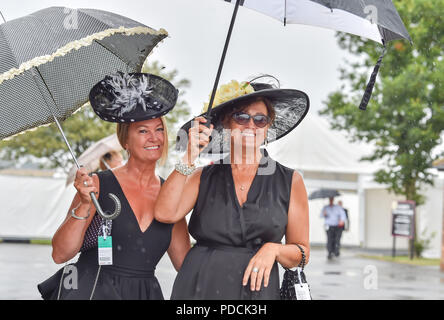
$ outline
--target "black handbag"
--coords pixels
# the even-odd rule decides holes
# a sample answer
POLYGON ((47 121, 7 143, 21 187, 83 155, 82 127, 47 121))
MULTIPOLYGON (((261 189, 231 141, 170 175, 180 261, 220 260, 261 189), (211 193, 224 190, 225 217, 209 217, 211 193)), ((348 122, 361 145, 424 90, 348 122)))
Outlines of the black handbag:
POLYGON ((284 267, 285 270, 282 283, 280 290, 280 300, 311 300, 311 295, 309 290, 309 286, 306 280, 306 277, 304 272, 305 260, 305 253, 302 247, 296 244, 300 250, 302 254, 302 259, 295 271, 284 267))
POLYGON ((102 218, 99 214, 95 214, 95 215, 88 228, 84 236, 84 240, 80 252, 83 252, 93 248, 97 247, 97 243, 98 236, 103 235, 103 226, 106 225, 108 234, 111 234, 112 228, 112 220, 106 220, 102 218))
MULTIPOLYGON (((38 290, 44 300, 59 300, 61 295, 61 289, 65 271, 67 267, 75 264, 65 264, 65 266, 60 269, 52 276, 46 280, 41 283, 37 285, 38 290)), ((106 220, 97 214, 94 217, 85 234, 83 243, 80 252, 83 252, 89 250, 98 246, 97 242, 98 236, 103 235, 103 226, 106 225, 108 233, 111 234, 112 220, 106 220)))

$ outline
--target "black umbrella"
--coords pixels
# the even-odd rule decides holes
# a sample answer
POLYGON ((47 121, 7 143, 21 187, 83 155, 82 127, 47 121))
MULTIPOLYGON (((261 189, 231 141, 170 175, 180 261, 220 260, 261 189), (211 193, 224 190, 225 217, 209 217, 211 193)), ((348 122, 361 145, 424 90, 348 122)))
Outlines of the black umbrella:
POLYGON ((320 189, 315 191, 310 194, 308 199, 311 200, 315 199, 330 198, 340 196, 340 194, 337 190, 333 189, 320 189))
MULTIPOLYGON (((139 72, 147 56, 156 45, 168 35, 164 29, 157 31, 131 19, 105 11, 89 9, 71 9, 60 7, 50 7, 0 25, 0 139, 52 122, 56 123, 78 168, 80 167, 59 123, 87 102, 90 89, 106 75, 119 71, 130 72, 139 72)), ((114 214, 107 215, 101 210, 93 193, 90 194, 100 216, 109 219, 116 217, 120 204, 114 194, 109 196, 117 203, 114 214)))
POLYGON ((358 35, 379 42, 384 45, 384 50, 374 69, 359 108, 365 110, 370 98, 381 62, 385 52, 385 44, 389 41, 397 39, 406 39, 411 40, 407 31, 398 13, 391 0, 276 0, 269 0, 265 1, 255 0, 223 0, 226 2, 235 3, 233 14, 212 92, 206 117, 210 118, 215 95, 231 35, 239 6, 247 7, 279 20, 284 24, 304 24, 322 27, 358 35))

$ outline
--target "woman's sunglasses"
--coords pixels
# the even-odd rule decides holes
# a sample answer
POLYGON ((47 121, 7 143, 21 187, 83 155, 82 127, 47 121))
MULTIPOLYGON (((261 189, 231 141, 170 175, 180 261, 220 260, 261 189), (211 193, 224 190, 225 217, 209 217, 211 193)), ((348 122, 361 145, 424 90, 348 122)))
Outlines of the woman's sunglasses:
POLYGON ((268 116, 262 114, 251 116, 250 114, 242 112, 237 112, 233 114, 232 115, 232 119, 237 123, 241 125, 247 125, 252 117, 254 123, 257 127, 262 128, 269 124, 271 120, 268 116))

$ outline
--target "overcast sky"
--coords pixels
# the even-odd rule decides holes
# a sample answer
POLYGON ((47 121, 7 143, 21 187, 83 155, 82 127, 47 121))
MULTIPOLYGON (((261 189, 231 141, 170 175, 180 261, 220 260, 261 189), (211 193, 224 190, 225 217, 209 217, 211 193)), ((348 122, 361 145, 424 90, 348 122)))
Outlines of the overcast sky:
MULTIPOLYGON (((191 106, 193 114, 198 114, 211 91, 231 18, 233 6, 221 0, 127 0, 123 1, 111 0, 104 1, 98 0, 38 0, 1 1, 0 9, 7 20, 11 20, 50 6, 63 6, 73 8, 94 8, 109 11, 126 16, 156 29, 163 28, 167 30, 170 36, 154 50, 149 59, 157 60, 166 66, 166 70, 178 69, 180 77, 191 79, 191 86, 187 91, 185 98, 191 106)), ((339 87, 339 66, 344 64, 343 58, 347 56, 337 45, 334 31, 320 28, 301 25, 288 25, 284 27, 279 21, 246 8, 240 8, 237 18, 221 78, 220 84, 228 82, 233 79, 242 80, 263 73, 271 74, 280 79, 282 87, 304 90, 309 95, 311 102, 311 112, 318 111, 329 93, 339 87)))

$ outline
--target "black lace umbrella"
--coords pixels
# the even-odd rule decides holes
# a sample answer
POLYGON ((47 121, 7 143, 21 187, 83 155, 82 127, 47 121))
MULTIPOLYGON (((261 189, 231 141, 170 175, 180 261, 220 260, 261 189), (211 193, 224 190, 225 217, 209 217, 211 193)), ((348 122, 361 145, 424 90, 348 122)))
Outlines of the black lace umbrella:
POLYGON ((246 7, 272 17, 280 21, 284 24, 301 24, 317 26, 358 35, 378 42, 384 45, 383 52, 374 69, 359 108, 365 110, 370 98, 380 65, 385 52, 385 44, 389 41, 397 39, 406 39, 412 41, 398 13, 391 0, 273 0, 223 0, 235 4, 231 21, 212 92, 206 117, 210 118, 215 95, 235 20, 239 6, 246 7))
MULTIPOLYGON (((0 24, 0 140, 42 125, 55 122, 60 130, 65 141, 78 168, 79 164, 64 134, 59 122, 64 120, 88 101, 88 95, 91 88, 106 75, 119 71, 128 72, 139 72, 147 56, 158 43, 168 35, 164 29, 157 31, 131 19, 109 12, 90 9, 72 9, 60 7, 50 7, 20 18, 0 24)), ((100 216, 110 219, 118 215, 108 215, 102 212, 92 192, 91 196, 100 216)))

